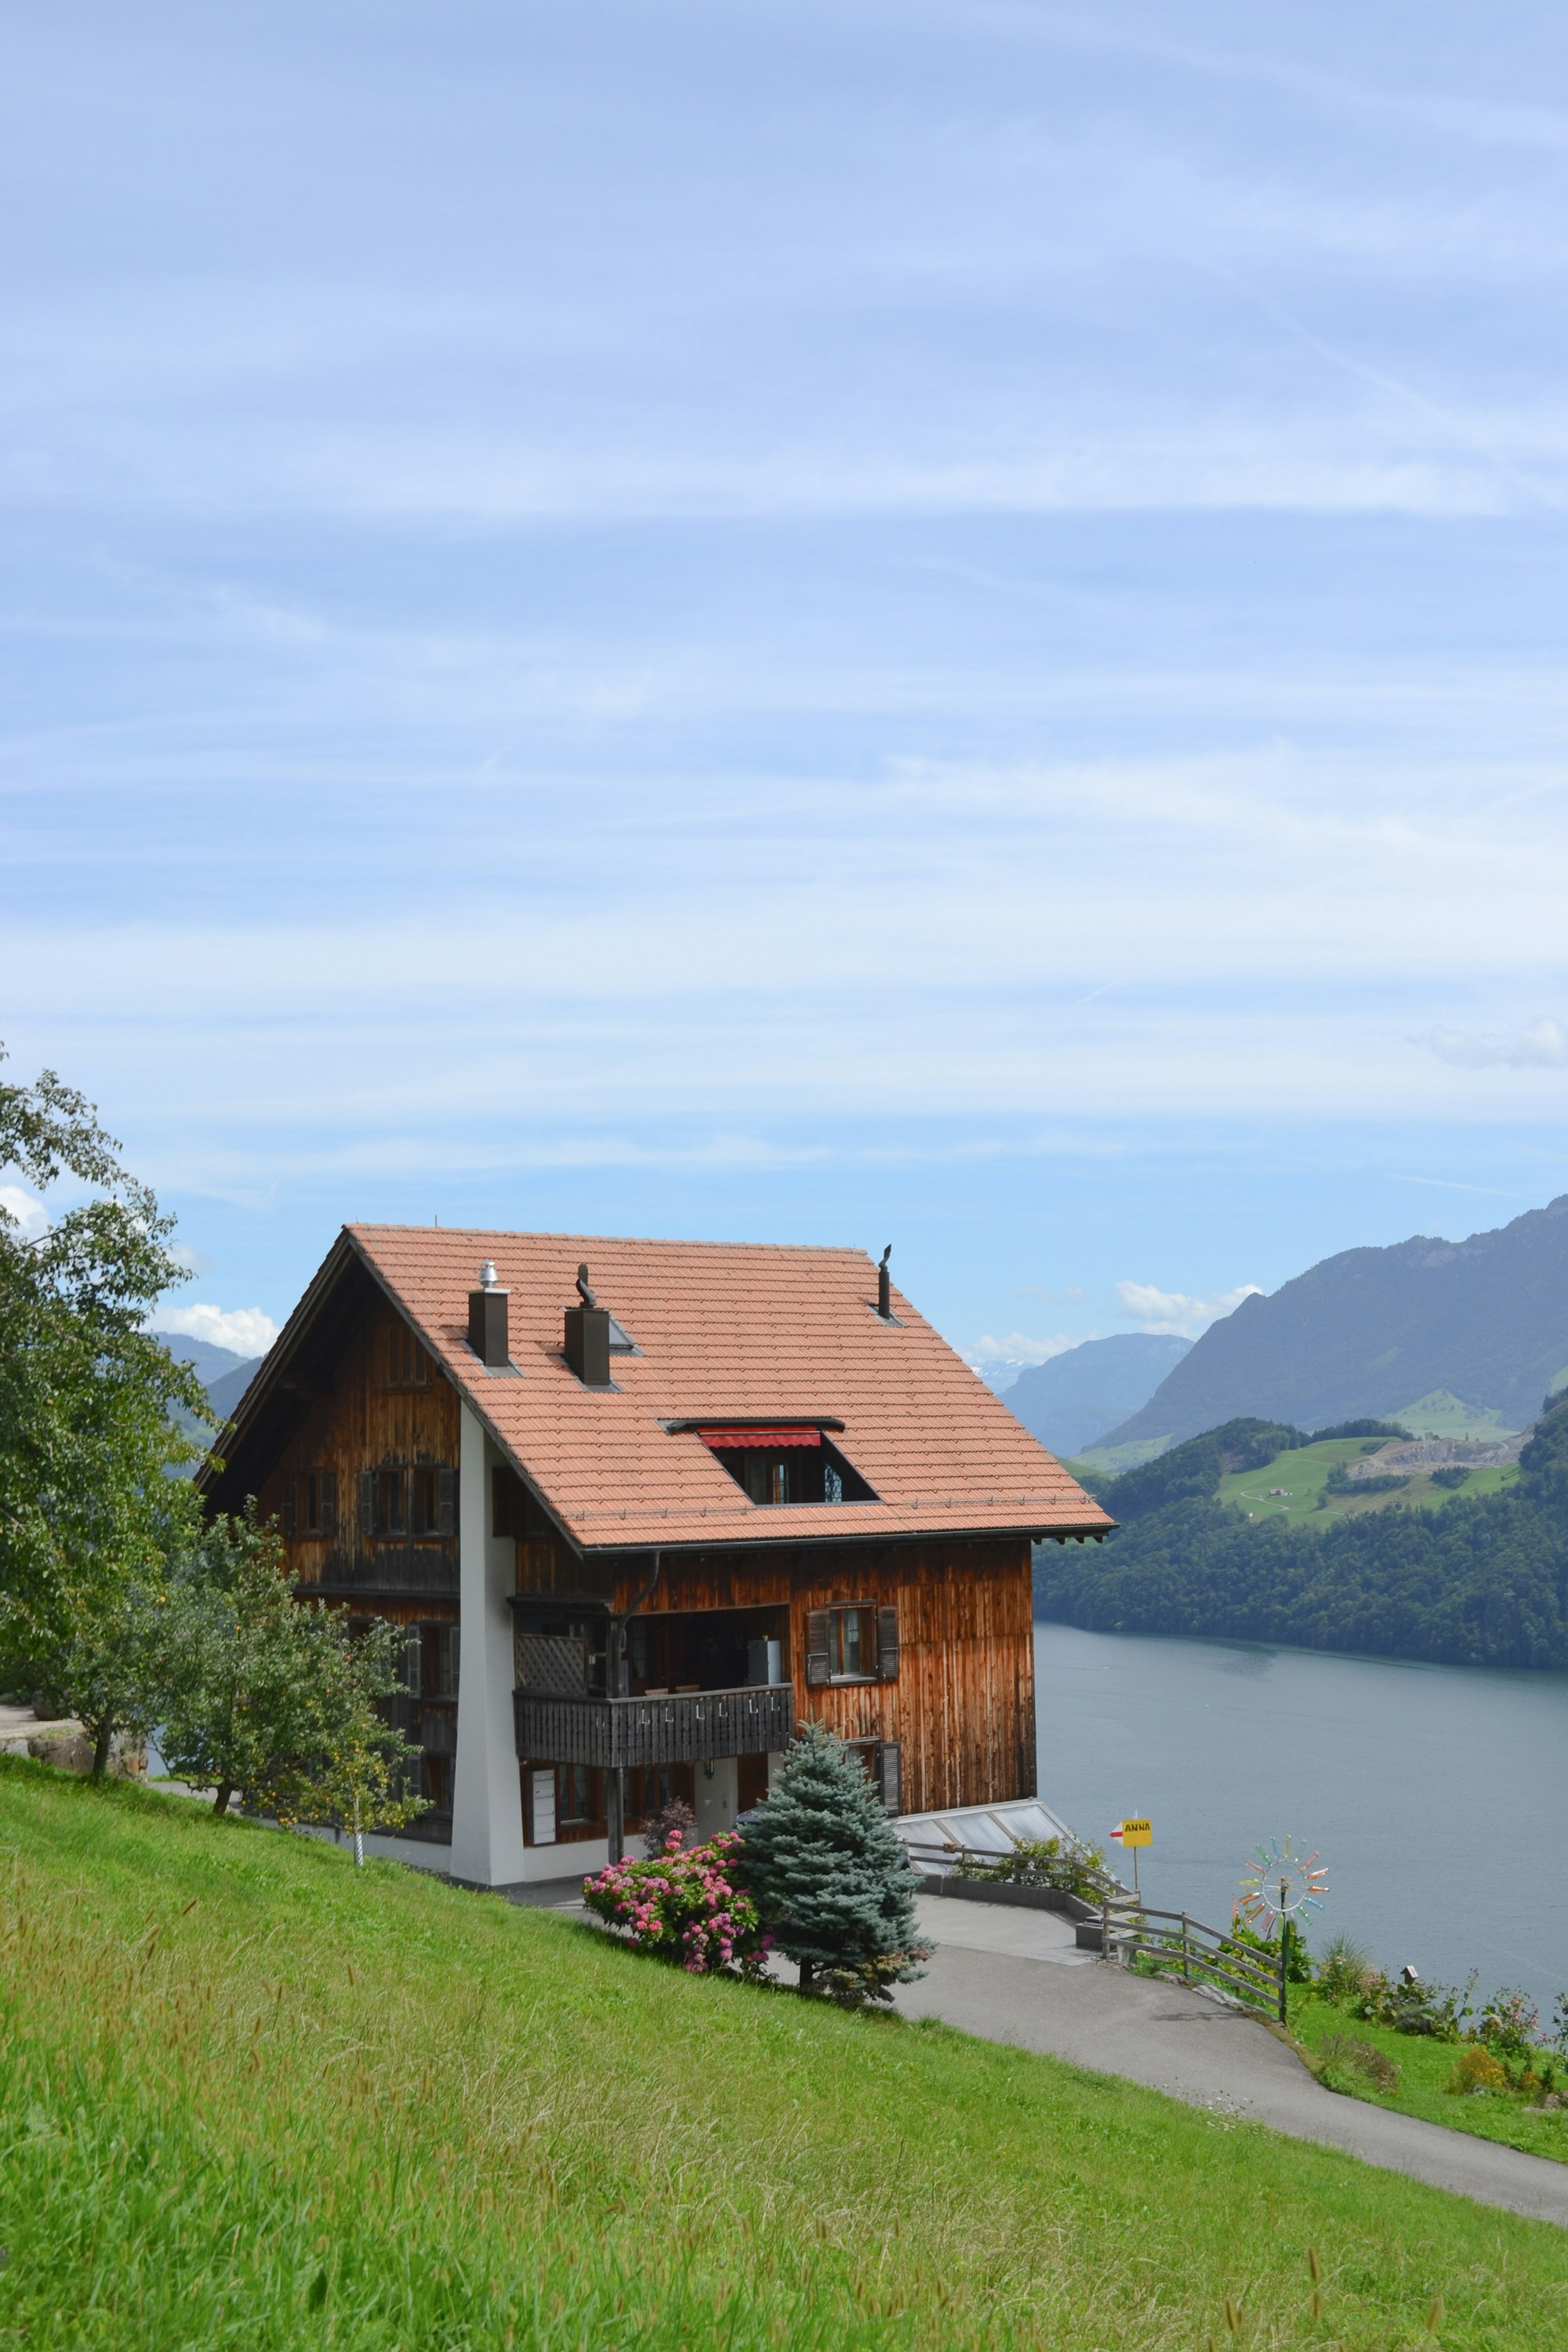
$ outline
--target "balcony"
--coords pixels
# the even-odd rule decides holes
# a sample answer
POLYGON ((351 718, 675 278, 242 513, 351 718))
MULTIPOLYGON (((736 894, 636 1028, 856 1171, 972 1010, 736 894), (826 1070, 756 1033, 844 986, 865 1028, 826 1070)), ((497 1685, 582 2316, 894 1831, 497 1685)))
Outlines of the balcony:
POLYGON ((793 1688, 785 1685, 618 1698, 552 1696, 519 1688, 514 1694, 515 1748, 521 1759, 614 1769, 698 1761, 784 1749, 795 1732, 793 1688))
POLYGON ((383 1550, 350 1558, 331 1556, 315 1579, 302 1578, 297 1589, 304 1593, 337 1596, 363 1592, 381 1595, 457 1596, 459 1590, 459 1573, 457 1559, 433 1546, 383 1550))

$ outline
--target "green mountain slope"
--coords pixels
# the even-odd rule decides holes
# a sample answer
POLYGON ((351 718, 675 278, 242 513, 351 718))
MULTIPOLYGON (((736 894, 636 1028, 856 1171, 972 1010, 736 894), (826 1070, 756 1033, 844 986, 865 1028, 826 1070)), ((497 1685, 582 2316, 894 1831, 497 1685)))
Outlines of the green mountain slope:
POLYGON ((1397 1419, 1416 1401, 1447 1390, 1450 1424, 1519 1430, 1529 1425, 1542 1398, 1568 1370, 1568 1194, 1500 1228, 1457 1244, 1420 1237, 1390 1247, 1352 1250, 1324 1260, 1270 1296, 1254 1296, 1204 1334, 1142 1408, 1101 1439, 1107 1449, 1141 1440, 1181 1441, 1243 1414, 1264 1415, 1309 1428, 1364 1414, 1397 1419))
POLYGON ((1458 1664, 1568 1669, 1568 1398, 1546 1412, 1523 1449, 1516 1475, 1480 1470, 1448 1486, 1438 1473, 1373 1493, 1327 1491, 1336 1455, 1344 1467, 1376 1431, 1324 1433, 1306 1447, 1276 1444, 1262 1461, 1265 1424, 1230 1423, 1098 1489, 1120 1527, 1102 1547, 1040 1547, 1035 1593, 1038 1613, 1090 1629, 1260 1641, 1458 1664), (1328 1507, 1289 1509, 1310 1481, 1328 1507))

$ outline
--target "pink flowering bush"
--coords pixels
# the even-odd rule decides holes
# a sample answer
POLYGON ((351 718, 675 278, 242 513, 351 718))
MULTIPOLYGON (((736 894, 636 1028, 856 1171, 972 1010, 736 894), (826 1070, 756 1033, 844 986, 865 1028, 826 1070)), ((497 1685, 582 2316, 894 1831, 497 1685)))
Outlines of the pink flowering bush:
POLYGON ((731 1971, 753 1979, 761 1973, 773 1937, 763 1932, 756 1904, 733 1874, 742 1843, 738 1832, 725 1832, 689 1851, 683 1851, 679 1830, 667 1838, 664 1852, 653 1859, 616 1862, 583 1883, 586 1907, 623 1932, 639 1948, 679 1964, 692 1974, 731 1971))

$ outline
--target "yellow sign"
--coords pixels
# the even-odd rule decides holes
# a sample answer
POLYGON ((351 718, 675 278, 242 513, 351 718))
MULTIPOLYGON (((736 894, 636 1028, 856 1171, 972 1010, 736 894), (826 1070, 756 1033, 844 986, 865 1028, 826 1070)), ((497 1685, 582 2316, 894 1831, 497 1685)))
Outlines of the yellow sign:
POLYGON ((1152 1824, 1148 1819, 1129 1819, 1120 1824, 1120 1842, 1126 1847, 1144 1847, 1152 1845, 1152 1824))

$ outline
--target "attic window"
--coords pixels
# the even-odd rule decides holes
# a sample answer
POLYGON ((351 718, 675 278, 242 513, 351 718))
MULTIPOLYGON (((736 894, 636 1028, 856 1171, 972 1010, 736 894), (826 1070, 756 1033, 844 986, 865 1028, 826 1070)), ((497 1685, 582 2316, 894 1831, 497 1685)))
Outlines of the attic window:
POLYGON ((429 1361, 426 1349, 406 1325, 400 1322, 391 1326, 389 1336, 389 1385, 395 1388, 427 1386, 429 1379, 429 1361))
POLYGON ((816 1424, 704 1424, 696 1432, 754 1505, 766 1507, 877 1500, 876 1494, 816 1424))
POLYGON ((642 1353, 634 1339, 612 1313, 608 1319, 608 1345, 610 1353, 637 1355, 642 1353))

